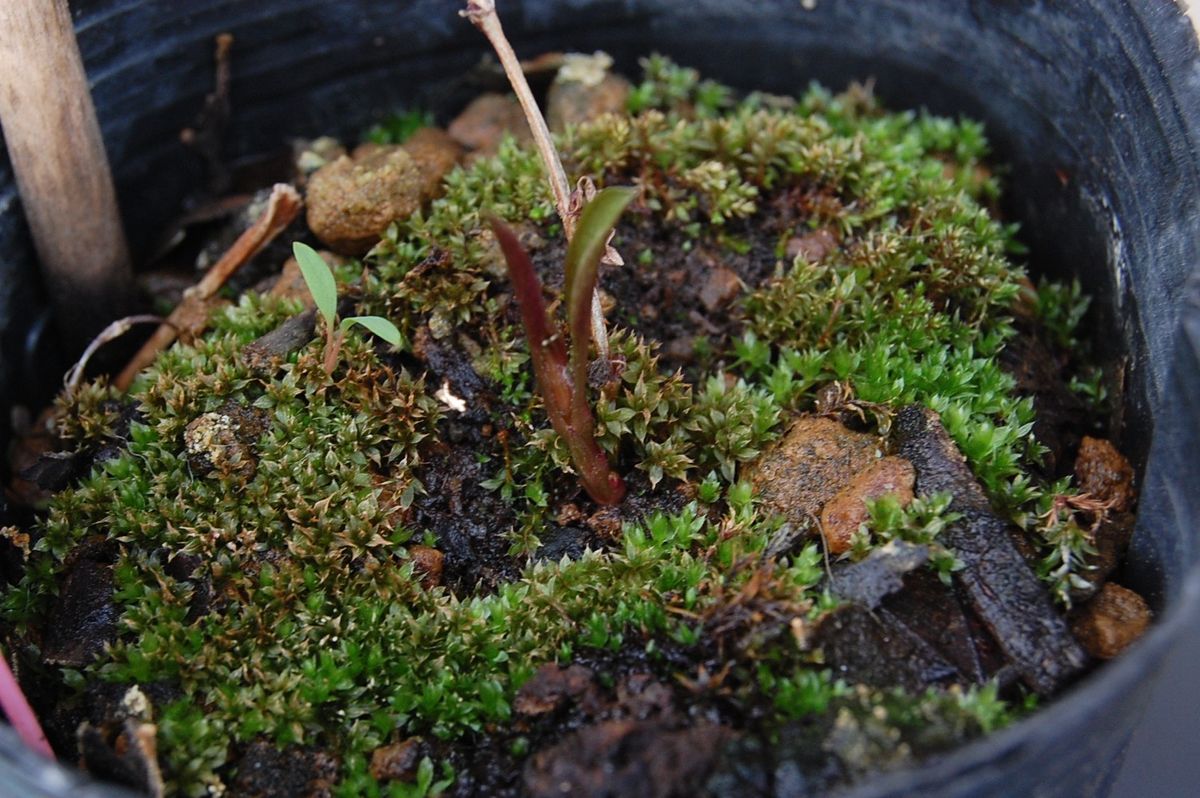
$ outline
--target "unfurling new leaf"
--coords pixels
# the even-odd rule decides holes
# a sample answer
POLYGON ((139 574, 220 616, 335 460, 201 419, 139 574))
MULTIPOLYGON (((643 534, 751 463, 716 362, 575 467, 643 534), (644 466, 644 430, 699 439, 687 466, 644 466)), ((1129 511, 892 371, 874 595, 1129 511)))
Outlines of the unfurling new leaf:
POLYGON ((594 438, 594 421, 587 399, 587 370, 591 328, 589 312, 600 261, 617 220, 635 194, 631 189, 609 188, 602 191, 584 208, 569 246, 565 264, 565 286, 571 347, 570 360, 561 336, 555 333, 553 321, 547 314, 540 281, 528 256, 510 229, 497 218, 491 217, 490 222, 505 257, 529 344, 536 381, 552 426, 566 443, 583 486, 594 500, 602 504, 616 504, 623 498, 625 487, 622 478, 610 469, 607 456, 594 438))

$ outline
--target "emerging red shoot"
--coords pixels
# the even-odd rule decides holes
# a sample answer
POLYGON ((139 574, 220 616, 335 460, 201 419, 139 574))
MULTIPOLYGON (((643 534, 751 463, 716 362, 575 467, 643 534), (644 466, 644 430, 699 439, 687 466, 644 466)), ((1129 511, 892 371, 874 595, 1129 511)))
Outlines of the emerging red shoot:
POLYGON ((587 398, 587 367, 591 334, 589 310, 601 260, 609 236, 621 212, 633 197, 633 190, 609 188, 603 191, 584 209, 569 247, 566 262, 566 299, 572 351, 569 359, 566 345, 547 312, 540 281, 526 252, 510 229, 496 217, 488 217, 504 255, 529 344, 536 381, 552 426, 565 441, 584 488, 597 503, 611 505, 620 503, 626 488, 621 477, 610 469, 608 458, 594 437, 594 421, 587 398))

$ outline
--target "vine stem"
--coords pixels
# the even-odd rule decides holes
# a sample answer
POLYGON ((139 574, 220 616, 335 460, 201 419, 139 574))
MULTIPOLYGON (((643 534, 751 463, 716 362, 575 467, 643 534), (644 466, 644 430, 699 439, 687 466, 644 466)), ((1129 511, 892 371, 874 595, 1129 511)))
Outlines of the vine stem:
MULTIPOLYGON (((578 210, 572 208, 572 194, 566 174, 544 117, 538 106, 515 53, 503 30, 495 5, 495 0, 467 0, 466 8, 459 14, 467 19, 484 34, 495 51, 526 117, 537 149, 546 169, 554 198, 555 205, 568 241, 573 237, 578 210)), ((608 338, 598 291, 594 291, 591 300, 591 330, 599 355, 606 361, 609 357, 608 338)))

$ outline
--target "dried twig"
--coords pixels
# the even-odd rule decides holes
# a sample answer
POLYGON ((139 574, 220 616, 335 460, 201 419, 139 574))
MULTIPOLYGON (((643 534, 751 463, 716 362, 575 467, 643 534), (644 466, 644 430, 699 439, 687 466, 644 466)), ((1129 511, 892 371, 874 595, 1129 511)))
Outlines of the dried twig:
POLYGON ((288 319, 273 330, 260 337, 246 346, 243 351, 243 355, 248 365, 255 370, 265 370, 270 368, 274 363, 308 343, 314 337, 317 312, 315 306, 288 319))
POLYGON ((188 290, 180 303, 115 380, 113 385, 119 390, 127 390, 138 373, 153 362, 159 353, 173 342, 178 335, 198 332, 206 322, 208 313, 208 302, 232 275, 286 228, 297 216, 302 206, 302 199, 291 185, 276 184, 270 196, 267 208, 256 222, 241 235, 230 249, 205 275, 198 284, 188 290))
POLYGON ((143 314, 121 318, 111 323, 95 337, 87 347, 76 363, 66 375, 64 379, 65 393, 70 394, 74 392, 82 379, 86 367, 91 358, 100 347, 125 334, 136 324, 150 323, 163 324, 171 324, 168 320, 156 315, 143 314))
POLYGON ((569 238, 574 231, 574 219, 569 215, 570 199, 570 190, 565 172, 555 148, 546 122, 537 105, 518 59, 503 31, 493 0, 468 0, 466 9, 459 13, 475 25, 488 39, 494 48, 528 121, 537 148, 547 170, 557 210, 569 238))
MULTIPOLYGON (((589 178, 580 179, 577 190, 572 192, 548 127, 529 86, 520 62, 504 33, 493 0, 467 0, 466 9, 459 13, 473 23, 488 39, 495 51, 524 112, 536 146, 547 171, 557 211, 562 223, 567 239, 571 239, 582 208, 596 192, 589 178)), ((607 361, 609 354, 608 339, 598 292, 593 293, 591 304, 591 318, 592 336, 600 356, 607 361)), ((621 259, 610 246, 603 262, 620 265, 621 259)))

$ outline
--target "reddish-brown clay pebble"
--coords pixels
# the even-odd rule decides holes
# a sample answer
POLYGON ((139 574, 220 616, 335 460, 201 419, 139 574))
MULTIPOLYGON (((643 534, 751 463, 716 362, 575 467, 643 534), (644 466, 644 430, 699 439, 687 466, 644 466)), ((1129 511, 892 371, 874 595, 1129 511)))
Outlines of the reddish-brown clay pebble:
POLYGON ((1152 616, 1151 611, 1143 598, 1133 591, 1112 583, 1107 583, 1094 598, 1085 605, 1072 623, 1072 630, 1079 641, 1091 656, 1101 659, 1110 659, 1116 656, 1142 635, 1148 627, 1152 616))
POLYGON ((866 501, 877 499, 888 494, 894 494, 904 507, 912 501, 915 476, 913 465, 903 458, 888 456, 867 467, 823 507, 820 517, 821 531, 829 554, 839 555, 849 550, 853 534, 868 517, 866 501))
POLYGON ((874 435, 852 431, 836 421, 820 416, 799 418, 780 442, 754 463, 749 476, 765 506, 784 515, 795 524, 803 524, 815 514, 859 473, 878 460, 878 442, 874 435))
POLYGON ((722 266, 717 266, 710 271, 707 279, 700 293, 700 298, 706 309, 711 312, 717 310, 735 299, 740 293, 742 289, 742 283, 736 272, 722 266))
POLYGON ((1127 459, 1107 440, 1083 436, 1075 464, 1075 474, 1080 490, 1106 502, 1112 502, 1112 511, 1123 512, 1131 509, 1135 496, 1133 485, 1134 471, 1127 459))
POLYGON ((419 737, 413 737, 403 741, 379 747, 372 752, 370 766, 370 773, 378 781, 410 781, 415 777, 421 757, 423 740, 419 737))
POLYGON ((308 225, 315 235, 330 249, 341 254, 353 256, 362 255, 374 245, 394 220, 406 218, 439 193, 441 179, 457 161, 461 151, 460 145, 443 132, 426 129, 416 132, 404 146, 388 145, 363 149, 356 158, 343 156, 321 167, 309 179, 306 196, 308 225))
POLYGON ((800 255, 808 263, 819 263, 828 254, 837 248, 837 239, 831 231, 823 228, 806 234, 789 239, 786 245, 786 255, 793 259, 800 255))
POLYGON ((415 545, 409 548, 409 554, 414 564, 414 570, 418 576, 423 587, 429 589, 435 587, 441 583, 444 557, 440 550, 422 545, 415 545))
POLYGON ((476 98, 447 126, 448 133, 461 145, 485 155, 495 154, 504 136, 511 133, 518 142, 529 142, 532 138, 526 119, 515 97, 496 93, 487 93, 476 98))

